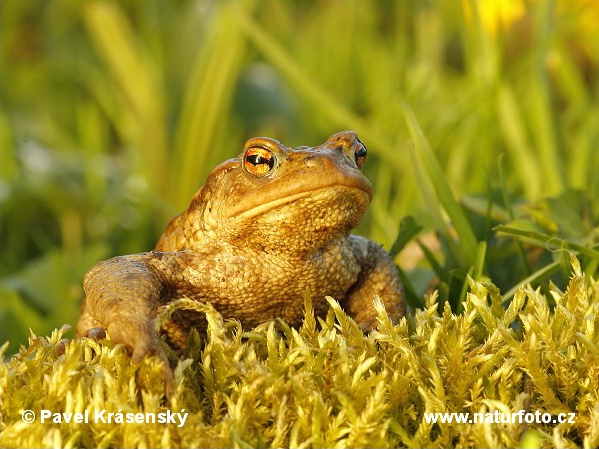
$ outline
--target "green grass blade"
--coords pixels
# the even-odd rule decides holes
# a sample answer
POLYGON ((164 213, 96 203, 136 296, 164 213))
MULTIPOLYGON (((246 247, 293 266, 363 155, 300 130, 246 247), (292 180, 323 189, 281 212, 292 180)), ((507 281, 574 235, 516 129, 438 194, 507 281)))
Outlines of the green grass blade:
POLYGON ((316 104, 326 111, 335 122, 342 123, 357 129, 365 127, 362 119, 331 97, 315 80, 311 79, 286 50, 283 46, 278 43, 275 38, 268 33, 263 26, 242 10, 238 10, 236 17, 239 25, 243 31, 257 48, 271 61, 294 86, 316 104))
POLYGON ((244 9, 244 4, 239 2, 223 3, 215 13, 210 22, 210 27, 206 34, 185 90, 182 111, 176 133, 175 154, 171 169, 171 179, 177 179, 171 185, 171 191, 169 196, 178 209, 186 207, 190 197, 201 183, 198 175, 209 170, 202 170, 212 150, 220 126, 226 119, 235 84, 241 69, 245 46, 245 37, 236 25, 234 17, 235 10, 244 9))
POLYGON ((552 96, 550 83, 546 60, 552 32, 554 11, 555 6, 554 2, 542 2, 535 12, 535 20, 538 31, 535 35, 536 39, 534 52, 535 60, 536 82, 531 83, 530 99, 529 103, 530 107, 531 130, 535 140, 535 144, 539 151, 540 163, 544 176, 544 194, 550 196, 556 195, 563 191, 565 183, 555 130, 559 128, 552 104, 555 100, 552 96))
POLYGON ((401 268, 402 267, 398 267, 399 275, 402 282, 406 301, 411 308, 415 310, 424 307, 423 296, 417 292, 417 290, 411 280, 401 268))
POLYGON ((407 125, 414 144, 412 148, 417 160, 423 167, 428 179, 434 188, 438 202, 430 208, 431 212, 440 215, 442 209, 447 213, 460 239, 461 257, 467 265, 475 264, 477 249, 477 240, 463 210, 454 197, 450 186, 417 120, 408 104, 403 102, 403 110, 407 125))
POLYGON ((431 266, 435 274, 440 278, 441 278, 446 274, 446 270, 442 267, 441 263, 437 260, 434 254, 421 240, 417 239, 416 241, 424 255, 426 259, 431 266))
POLYGON ((331 96, 316 78, 309 76, 301 65, 297 63, 292 56, 273 36, 268 33, 264 27, 243 10, 238 8, 236 18, 239 26, 253 44, 283 75, 299 94, 313 103, 320 112, 325 114, 338 126, 343 129, 351 128, 357 130, 365 141, 369 142, 368 149, 397 164, 401 162, 398 156, 397 147, 385 136, 372 127, 369 123, 345 106, 344 102, 331 96))
POLYGON ((97 1, 89 3, 84 10, 84 17, 86 26, 99 55, 110 71, 117 85, 128 102, 132 114, 136 119, 136 129, 133 135, 135 149, 139 152, 138 161, 142 165, 140 172, 150 186, 157 192, 162 193, 167 181, 163 175, 167 162, 166 146, 167 138, 166 134, 164 103, 157 67, 146 55, 128 19, 122 10, 114 3, 97 1))
MULTIPOLYGON (((512 222, 515 218, 512 202, 510 196, 505 177, 504 162, 503 154, 499 156, 498 166, 498 170, 501 195, 504 208, 507 212, 512 222)), ((518 256, 521 265, 525 268, 525 272, 530 275, 531 273, 531 268, 526 256, 526 254, 522 242, 516 241, 518 256)))
POLYGON ((519 237, 523 240, 537 245, 545 247, 549 250, 567 250, 574 251, 597 260, 599 260, 599 251, 591 247, 583 246, 555 236, 534 231, 523 230, 505 225, 500 225, 493 228, 496 232, 519 237))
POLYGON ((521 184, 528 198, 533 199, 538 198, 542 188, 542 180, 538 172, 538 164, 528 142, 525 130, 527 125, 522 118, 521 111, 518 106, 514 91, 508 84, 504 84, 499 90, 498 103, 498 115, 503 137, 506 141, 506 146, 513 164, 514 169, 518 176, 521 184))
POLYGON ((480 241, 478 245, 475 263, 472 272, 472 278, 476 281, 480 282, 483 275, 485 271, 486 258, 488 246, 486 241, 480 241))
POLYGON ((406 244, 422 230, 422 226, 418 225, 415 220, 412 216, 407 216, 403 218, 400 224, 399 231, 396 239, 392 245, 389 251, 392 258, 396 256, 406 245, 406 244))
POLYGON ((521 287, 538 282, 543 279, 546 278, 559 271, 562 262, 561 260, 557 260, 549 264, 538 270, 515 285, 507 292, 502 296, 503 303, 508 302, 521 287))

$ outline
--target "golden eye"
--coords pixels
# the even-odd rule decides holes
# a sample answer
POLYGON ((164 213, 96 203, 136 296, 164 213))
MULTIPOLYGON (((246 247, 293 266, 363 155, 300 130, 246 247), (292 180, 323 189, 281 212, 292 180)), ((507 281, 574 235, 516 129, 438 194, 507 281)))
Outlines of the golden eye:
POLYGON ((251 175, 257 177, 262 177, 271 173, 274 169, 276 162, 276 157, 274 153, 266 148, 258 147, 250 147, 245 153, 243 157, 243 164, 246 171, 251 175))
POLYGON ((354 155, 357 166, 361 169, 364 165, 366 161, 367 157, 367 150, 363 143, 362 142, 358 140, 357 144, 354 151, 354 155))

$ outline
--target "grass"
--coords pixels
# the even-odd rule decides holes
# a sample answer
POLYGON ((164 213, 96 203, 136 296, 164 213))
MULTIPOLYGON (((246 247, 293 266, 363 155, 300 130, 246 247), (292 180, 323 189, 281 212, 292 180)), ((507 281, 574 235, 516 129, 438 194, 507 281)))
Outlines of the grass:
MULTIPOLYGON (((567 263, 555 253, 534 251, 514 234, 499 236, 493 229, 497 224, 539 233, 592 249, 597 243, 599 179, 596 175, 598 131, 592 118, 598 116, 596 54, 586 45, 597 36, 589 18, 597 13, 591 3, 562 1, 546 5, 534 4, 516 21, 497 26, 493 21, 497 14, 519 14, 493 10, 495 3, 459 2, 433 6, 409 2, 352 3, 339 9, 337 2, 279 4, 274 1, 233 1, 223 5, 206 1, 201 9, 190 2, 112 2, 108 1, 40 3, 29 0, 3 2, 2 169, 3 226, 2 279, 2 339, 11 341, 11 353, 26 339, 29 326, 42 335, 76 318, 82 274, 96 259, 150 249, 170 218, 185 206, 208 172, 221 161, 238 153, 245 138, 267 134, 289 145, 317 144, 339 129, 355 128, 371 151, 366 170, 377 190, 370 212, 358 231, 391 248, 403 216, 411 215, 424 233, 436 232, 442 251, 424 249, 427 261, 404 273, 412 306, 418 308, 433 276, 442 295, 457 312, 467 289, 467 273, 479 280, 491 276, 503 291, 515 291, 523 278, 545 282, 544 273, 563 286, 567 276, 567 263), (565 206, 578 189, 584 191, 579 210, 570 210, 568 222, 541 208, 548 197, 565 206), (39 272, 54 280, 50 294, 36 277, 39 272), (559 258, 557 277, 548 269, 559 258)), ((585 255, 580 259, 588 275, 597 272, 597 258, 585 255)))
POLYGON ((270 322, 243 333, 236 322, 224 322, 214 309, 204 306, 210 324, 203 342, 194 334, 183 357, 173 356, 177 388, 168 405, 163 400, 164 386, 159 379, 160 368, 152 358, 135 367, 121 346, 85 339, 61 342, 65 329, 54 332, 51 337, 30 336, 29 345, 8 363, 2 363, 3 425, 1 436, 4 447, 441 447, 596 447, 599 443, 599 373, 599 284, 583 275, 578 260, 572 259, 572 276, 566 291, 551 290, 556 310, 549 311, 547 298, 531 287, 522 287, 506 309, 498 289, 490 283, 471 282, 462 314, 453 314, 447 304, 443 309, 435 293, 426 299, 425 307, 393 327, 379 303, 379 328, 365 336, 333 299, 327 320, 315 320, 309 302, 305 323, 297 331, 280 322, 270 322), (20 416, 24 410, 73 412, 142 413, 179 412, 183 409, 189 414, 184 425, 109 424, 23 423, 20 416), (425 412, 488 413, 517 413, 519 409, 556 418, 559 413, 573 413, 574 422, 555 425, 551 423, 472 424, 426 423, 425 412))
MULTIPOLYGON (((137 1, 6 0, 0 6, 2 76, 0 109, 2 249, 0 256, 0 341, 9 343, 4 357, 17 353, 31 334, 46 335, 77 318, 83 273, 100 259, 151 249, 170 218, 185 207, 210 170, 220 162, 239 153, 246 138, 266 134, 288 145, 316 145, 338 130, 354 128, 370 150, 365 170, 375 187, 374 201, 357 232, 383 244, 398 260, 414 317, 431 308, 424 295, 436 290, 439 315, 466 319, 473 286, 490 282, 498 287, 504 308, 509 309, 529 283, 558 317, 557 291, 564 291, 571 275, 570 257, 575 254, 587 279, 599 278, 599 152, 597 51, 599 12, 593 0, 515 1, 383 2, 279 2, 275 0, 189 1, 137 1)), ((384 434, 391 441, 411 441, 396 429, 384 434)), ((31 351, 48 344, 44 337, 35 337, 31 351)), ((533 440, 551 444, 542 430, 533 440)), ((584 444, 580 431, 574 445, 584 444)), ((72 348, 88 345, 73 341, 72 348)))

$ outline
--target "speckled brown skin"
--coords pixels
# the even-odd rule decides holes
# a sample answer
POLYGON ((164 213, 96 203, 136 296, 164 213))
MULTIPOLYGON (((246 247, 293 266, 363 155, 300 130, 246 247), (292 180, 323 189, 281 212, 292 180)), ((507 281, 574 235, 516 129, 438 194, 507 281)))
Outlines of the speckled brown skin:
MULTIPOLYGON (((377 323, 372 301, 377 296, 382 299, 391 318, 396 321, 404 315, 405 307, 401 285, 396 267, 386 252, 374 242, 348 233, 361 221, 372 196, 372 186, 360 170, 366 158, 366 150, 354 132, 343 132, 330 137, 322 146, 290 149, 271 139, 257 138, 249 140, 239 158, 229 160, 218 166, 209 176, 204 187, 195 195, 188 209, 170 222, 154 251, 118 257, 99 263, 88 272, 84 281, 85 298, 77 328, 78 336, 84 336, 91 328, 102 327, 107 329, 112 339, 132 349, 134 362, 148 355, 157 355, 166 362, 153 326, 153 321, 160 306, 182 297, 210 303, 225 317, 239 320, 246 329, 278 317, 295 327, 302 323, 304 298, 311 297, 316 313, 322 316, 328 308, 325 296, 333 296, 366 332, 377 323)), ((184 347, 189 327, 204 327, 203 317, 179 313, 161 329, 173 346, 184 347)))

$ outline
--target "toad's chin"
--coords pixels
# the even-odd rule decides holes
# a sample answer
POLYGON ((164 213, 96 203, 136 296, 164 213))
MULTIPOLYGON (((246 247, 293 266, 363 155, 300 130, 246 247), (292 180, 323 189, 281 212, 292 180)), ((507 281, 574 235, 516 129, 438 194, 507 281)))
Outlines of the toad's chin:
POLYGON ((335 186, 287 196, 261 205, 248 210, 231 218, 244 228, 248 226, 261 228, 260 233, 274 233, 284 235, 289 233, 304 234, 319 234, 323 239, 332 238, 337 235, 346 233, 358 225, 364 215, 370 201, 370 196, 361 189, 343 186, 335 186))

